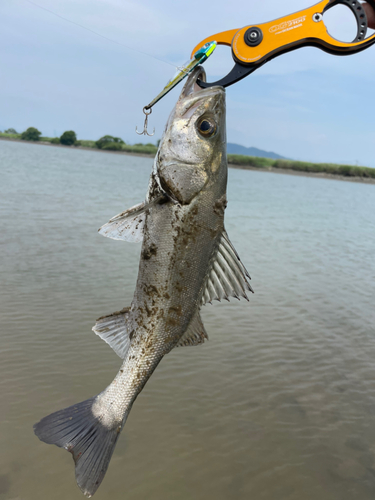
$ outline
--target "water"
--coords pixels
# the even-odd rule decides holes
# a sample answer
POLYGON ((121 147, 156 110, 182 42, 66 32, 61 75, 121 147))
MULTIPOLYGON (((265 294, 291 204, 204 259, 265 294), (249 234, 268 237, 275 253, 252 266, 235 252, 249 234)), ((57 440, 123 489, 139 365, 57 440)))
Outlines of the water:
MULTIPOLYGON (((166 356, 135 403, 103 483, 96 495, 96 499, 159 500, 249 500, 335 500, 374 499, 375 489, 375 185, 238 170, 229 170, 229 205, 226 216, 227 232, 252 276, 256 294, 246 301, 204 307, 202 316, 211 341, 200 347, 181 348, 166 356)), ((1 407, 0 432, 0 500, 71 500, 84 498, 75 484, 72 457, 63 450, 41 443, 33 434, 32 425, 47 414, 99 393, 113 378, 121 364, 119 358, 91 330, 96 318, 130 304, 135 286, 140 245, 112 241, 97 234, 97 229, 115 214, 144 199, 152 159, 40 146, 0 141, 0 273, 1 343, 0 378, 1 407)))

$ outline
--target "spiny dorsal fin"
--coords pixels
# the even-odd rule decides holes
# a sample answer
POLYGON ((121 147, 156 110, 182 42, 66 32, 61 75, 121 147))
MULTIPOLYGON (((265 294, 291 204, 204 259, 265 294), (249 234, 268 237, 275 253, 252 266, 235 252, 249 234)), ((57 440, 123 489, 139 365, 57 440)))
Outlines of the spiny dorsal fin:
POLYGON ((130 346, 131 339, 128 330, 127 331, 126 317, 130 309, 128 306, 119 312, 112 313, 111 315, 101 317, 97 320, 95 326, 91 329, 110 346, 121 359, 125 359, 128 350, 130 346))
POLYGON ((199 310, 196 315, 191 322, 186 332, 181 338, 175 347, 189 346, 193 346, 201 344, 206 340, 208 340, 208 337, 201 319, 199 310))
POLYGON ((217 253, 211 263, 206 284, 202 297, 202 305, 213 302, 211 301, 225 299, 229 301, 229 297, 234 297, 239 300, 241 296, 249 300, 245 291, 253 291, 248 281, 250 277, 228 237, 225 230, 222 235, 217 253))

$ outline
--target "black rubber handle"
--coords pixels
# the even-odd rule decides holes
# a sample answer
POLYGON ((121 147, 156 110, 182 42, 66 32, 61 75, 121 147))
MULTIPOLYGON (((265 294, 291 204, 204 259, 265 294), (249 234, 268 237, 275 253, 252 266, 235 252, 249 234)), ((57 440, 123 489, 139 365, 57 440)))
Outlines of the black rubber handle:
POLYGON ((223 78, 215 82, 209 83, 211 82, 204 82, 198 79, 196 83, 202 88, 208 88, 214 86, 218 86, 227 87, 241 80, 247 76, 260 67, 261 66, 251 67, 242 65, 236 62, 234 66, 230 72, 223 78))

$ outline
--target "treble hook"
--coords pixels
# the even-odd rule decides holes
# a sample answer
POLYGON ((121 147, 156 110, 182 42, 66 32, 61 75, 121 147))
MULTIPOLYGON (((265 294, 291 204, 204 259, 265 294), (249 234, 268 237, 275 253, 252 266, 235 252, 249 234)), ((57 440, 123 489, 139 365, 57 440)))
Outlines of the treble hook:
POLYGON ((153 136, 155 133, 155 127, 152 134, 149 134, 147 130, 148 122, 148 117, 152 112, 152 108, 149 108, 149 110, 147 113, 148 108, 144 106, 143 111, 145 115, 144 129, 142 132, 138 132, 137 127, 136 128, 136 133, 139 135, 144 135, 153 136))

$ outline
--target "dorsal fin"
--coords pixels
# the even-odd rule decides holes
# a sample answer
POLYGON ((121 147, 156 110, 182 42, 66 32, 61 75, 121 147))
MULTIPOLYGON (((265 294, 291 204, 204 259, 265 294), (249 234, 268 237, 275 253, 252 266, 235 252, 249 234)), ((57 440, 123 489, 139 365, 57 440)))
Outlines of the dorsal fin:
POLYGON ((229 297, 234 297, 238 299, 243 296, 248 301, 247 291, 253 292, 248 280, 251 279, 246 269, 242 263, 237 253, 229 239, 224 229, 220 242, 216 256, 212 260, 209 271, 207 280, 203 294, 201 304, 203 305, 214 300, 220 300, 225 299, 229 301, 229 297))
POLYGON ((189 346, 193 346, 201 344, 206 340, 208 340, 208 337, 201 319, 199 311, 198 312, 190 323, 188 328, 175 347, 189 346))
POLYGON ((130 309, 128 306, 120 311, 102 317, 97 320, 95 326, 91 329, 109 345, 121 359, 125 359, 128 350, 130 346, 131 338, 127 328, 126 317, 130 309))

